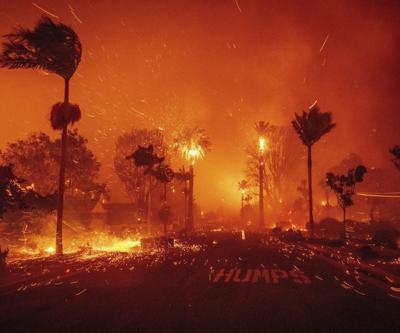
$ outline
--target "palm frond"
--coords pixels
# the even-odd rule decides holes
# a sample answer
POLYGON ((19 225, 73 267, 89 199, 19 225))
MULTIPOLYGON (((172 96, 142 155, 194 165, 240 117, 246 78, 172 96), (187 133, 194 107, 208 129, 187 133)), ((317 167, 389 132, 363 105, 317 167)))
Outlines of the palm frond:
POLYGON ((49 17, 42 17, 36 25, 33 30, 27 29, 20 27, 13 32, 4 36, 6 40, 2 45, 3 49, 0 58, 0 66, 11 69, 28 68, 34 69, 39 68, 59 75, 65 79, 70 79, 76 70, 80 62, 82 53, 82 47, 79 38, 73 29, 61 23, 54 23, 49 17))
POLYGON ((329 112, 321 112, 318 105, 315 102, 310 108, 308 112, 303 111, 302 115, 295 114, 295 118, 292 122, 292 124, 299 137, 304 145, 308 146, 312 146, 316 142, 323 136, 331 131, 336 125, 336 124, 332 122, 332 114, 329 112))
POLYGON ((269 123, 263 120, 256 123, 255 123, 254 127, 258 135, 263 136, 267 135, 269 128, 269 123))

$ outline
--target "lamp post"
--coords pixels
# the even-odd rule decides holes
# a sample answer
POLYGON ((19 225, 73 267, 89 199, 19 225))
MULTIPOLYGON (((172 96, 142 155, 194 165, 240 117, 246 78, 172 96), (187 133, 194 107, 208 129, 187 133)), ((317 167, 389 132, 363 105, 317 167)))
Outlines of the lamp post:
POLYGON ((264 136, 260 136, 259 139, 258 143, 259 153, 259 228, 262 229, 265 227, 264 214, 264 175, 265 171, 264 158, 264 154, 266 150, 266 140, 264 136))

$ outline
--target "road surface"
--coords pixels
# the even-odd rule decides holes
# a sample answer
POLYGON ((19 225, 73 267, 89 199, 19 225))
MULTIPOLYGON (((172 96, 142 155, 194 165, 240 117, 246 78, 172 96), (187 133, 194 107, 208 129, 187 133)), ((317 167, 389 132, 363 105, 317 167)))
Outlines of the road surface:
POLYGON ((14 262, 11 267, 13 273, 0 279, 0 332, 273 332, 400 332, 399 312, 400 308, 400 295, 395 292, 390 295, 385 291, 362 281, 350 270, 343 269, 299 246, 272 242, 255 235, 248 235, 244 241, 240 234, 214 233, 193 241, 187 246, 178 248, 170 252, 166 261, 163 253, 137 254, 113 254, 78 256, 68 255, 61 263, 54 258, 47 258, 14 262))

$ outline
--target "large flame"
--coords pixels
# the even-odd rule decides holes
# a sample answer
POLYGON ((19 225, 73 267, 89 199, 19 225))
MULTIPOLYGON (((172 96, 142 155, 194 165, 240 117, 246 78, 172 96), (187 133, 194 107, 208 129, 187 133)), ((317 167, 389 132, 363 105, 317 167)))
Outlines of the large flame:
POLYGON ((191 142, 190 145, 182 147, 182 152, 181 150, 182 155, 185 159, 189 161, 193 164, 198 160, 202 159, 204 156, 204 151, 201 145, 194 143, 196 142, 191 142))

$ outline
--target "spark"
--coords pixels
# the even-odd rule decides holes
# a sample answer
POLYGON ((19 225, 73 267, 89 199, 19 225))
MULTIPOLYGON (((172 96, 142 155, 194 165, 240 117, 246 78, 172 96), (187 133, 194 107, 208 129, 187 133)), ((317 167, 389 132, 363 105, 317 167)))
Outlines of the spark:
POLYGON ((48 11, 41 7, 37 4, 34 2, 32 2, 32 5, 38 9, 52 17, 59 19, 60 17, 48 11))
POLYGON ((69 7, 71 13, 76 20, 81 24, 83 23, 81 19, 79 18, 75 12, 74 8, 68 3, 68 7, 69 7))
POLYGON ((75 295, 75 296, 79 296, 83 294, 87 291, 87 289, 83 289, 83 290, 79 292, 76 294, 75 295))
POLYGON ((329 38, 329 34, 328 34, 325 39, 319 51, 320 52, 322 52, 329 38))
POLYGON ((387 193, 379 194, 381 193, 373 193, 359 192, 355 194, 359 196, 372 197, 389 198, 400 198, 400 195, 393 194, 387 193))
POLYGON ((234 1, 239 12, 242 13, 242 9, 241 9, 237 0, 234 0, 234 1))

